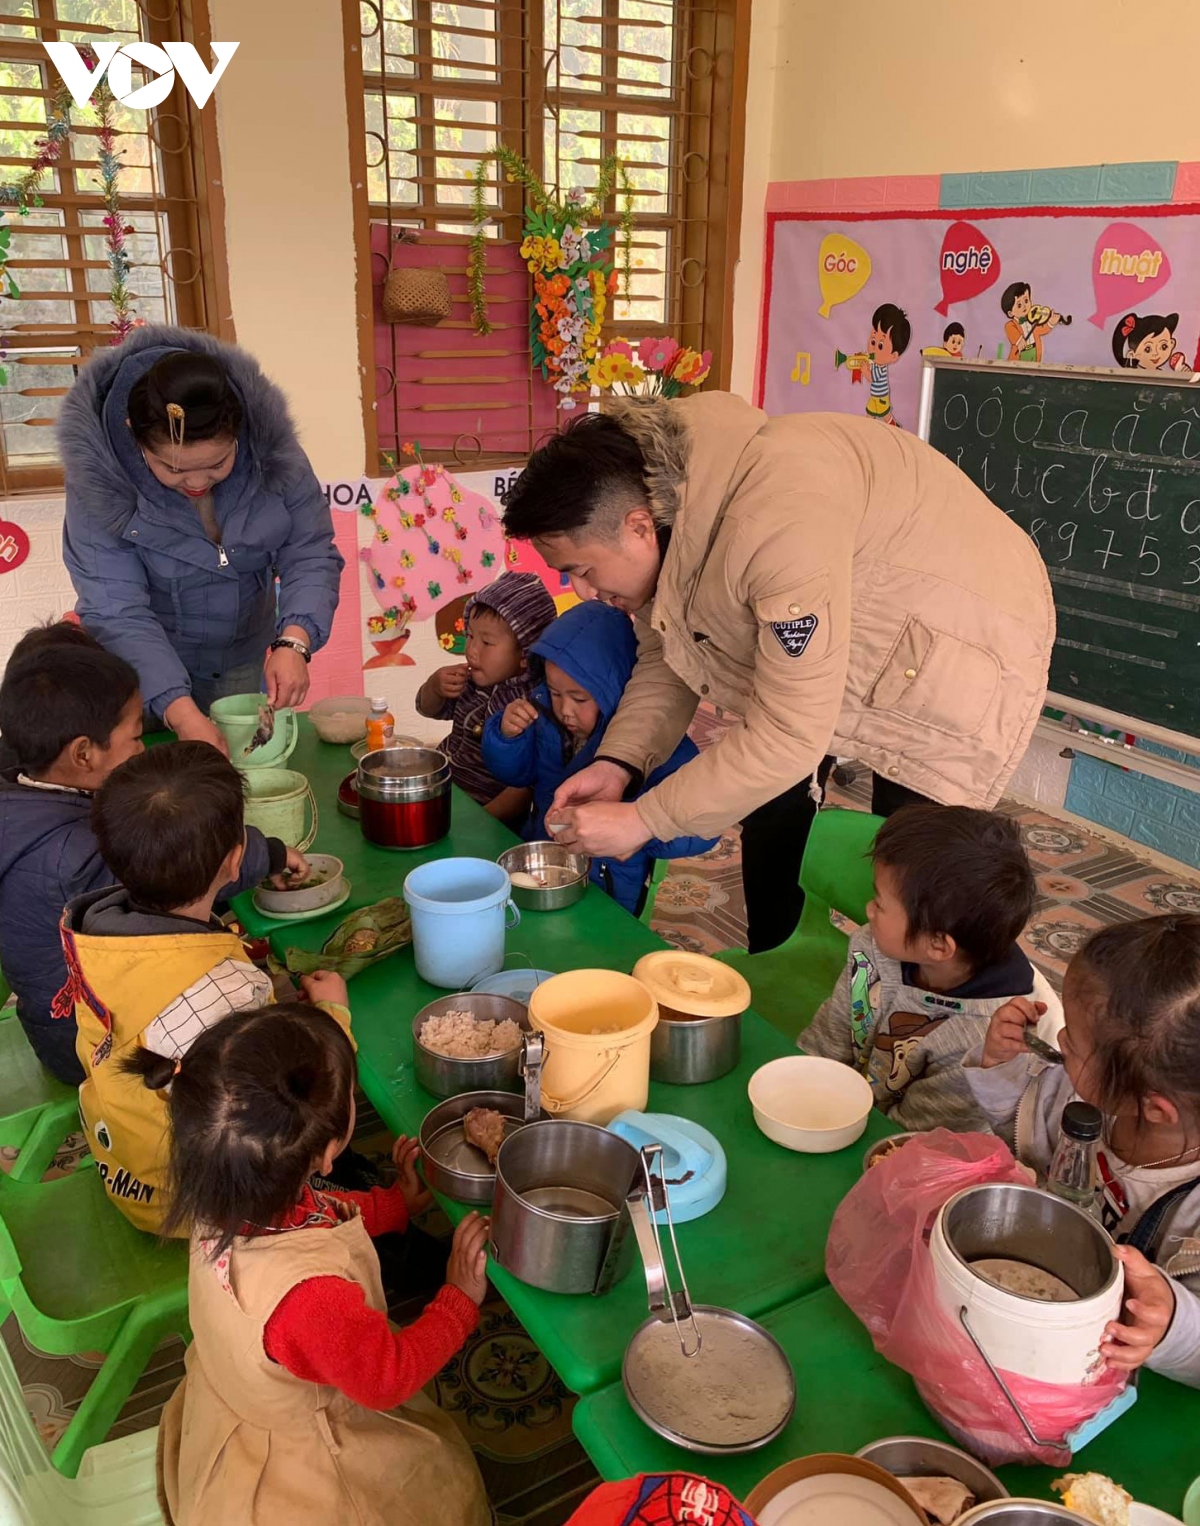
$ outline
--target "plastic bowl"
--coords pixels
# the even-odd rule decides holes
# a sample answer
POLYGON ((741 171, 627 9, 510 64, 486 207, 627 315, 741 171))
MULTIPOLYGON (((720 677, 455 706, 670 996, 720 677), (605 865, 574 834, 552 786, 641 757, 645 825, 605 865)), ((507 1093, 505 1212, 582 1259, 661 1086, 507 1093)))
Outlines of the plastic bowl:
POLYGON ((256 891, 256 900, 261 910, 269 914, 282 915, 312 911, 330 904, 341 896, 346 889, 343 860, 332 855, 308 854, 308 861, 312 871, 321 872, 324 876, 321 883, 303 888, 280 890, 266 880, 256 891))
POLYGON ((834 1060, 804 1055, 777 1058, 753 1073, 747 1088, 757 1126, 765 1135, 786 1148, 804 1153, 830 1153, 855 1143, 865 1130, 874 1100, 870 1084, 855 1070, 834 1060))
POLYGON ((325 697, 313 704, 307 712, 310 721, 320 740, 331 744, 348 746, 366 737, 367 717, 371 708, 371 700, 362 696, 325 697))

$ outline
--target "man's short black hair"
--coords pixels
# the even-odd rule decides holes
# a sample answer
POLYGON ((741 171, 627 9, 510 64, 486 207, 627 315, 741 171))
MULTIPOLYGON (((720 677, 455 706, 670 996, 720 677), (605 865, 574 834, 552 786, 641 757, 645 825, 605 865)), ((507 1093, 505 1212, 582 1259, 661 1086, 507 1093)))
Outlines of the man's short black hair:
POLYGON ((872 317, 872 327, 889 336, 893 348, 898 356, 902 355, 910 342, 911 334, 911 325, 906 313, 895 304, 885 303, 876 309, 872 317))
POLYGON ((1018 298, 1023 295, 1027 294, 1031 295, 1031 287, 1029 282, 1018 282, 1010 284, 1001 296, 1001 307, 1006 316, 1011 317, 1013 309, 1018 298))
POLYGON ((197 901, 209 891, 227 854, 244 839, 244 778, 216 748, 204 742, 186 741, 153 747, 116 768, 96 793, 90 818, 103 859, 137 905, 166 913, 197 901))
POLYGON ((1036 893, 1034 877, 1015 820, 997 813, 964 807, 920 803, 902 807, 881 826, 871 854, 875 863, 892 869, 908 923, 909 936, 950 935, 976 972, 1005 961, 1031 914, 1036 893))
POLYGON ((534 453, 510 492, 505 505, 504 531, 512 539, 526 540, 553 534, 576 536, 585 529, 599 538, 612 538, 625 514, 648 503, 644 454, 636 441, 613 417, 600 414, 584 414, 534 453))
POLYGON ((106 747, 124 709, 138 692, 138 675, 131 665, 95 644, 50 641, 27 646, 20 658, 10 659, 0 686, 0 730, 7 748, 23 771, 35 773, 48 769, 74 741, 83 736, 100 747, 106 747))
POLYGON ((947 343, 951 337, 961 337, 965 339, 965 329, 962 323, 955 321, 948 324, 944 330, 943 339, 943 346, 947 343))

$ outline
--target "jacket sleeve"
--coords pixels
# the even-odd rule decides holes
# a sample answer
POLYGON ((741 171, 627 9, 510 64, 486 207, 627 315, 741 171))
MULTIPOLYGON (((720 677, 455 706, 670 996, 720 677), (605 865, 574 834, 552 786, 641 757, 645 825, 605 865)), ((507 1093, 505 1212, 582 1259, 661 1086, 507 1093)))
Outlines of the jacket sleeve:
POLYGON ((77 594, 77 611, 86 628, 109 650, 129 662, 138 672, 143 704, 160 717, 174 700, 191 692, 190 676, 150 607, 148 582, 137 549, 97 523, 68 486, 63 537, 63 558, 77 594))
POLYGON ((306 459, 283 496, 293 526, 287 543, 276 551, 275 563, 280 579, 278 630, 296 624, 307 631, 314 651, 327 643, 339 599, 340 581, 344 560, 334 543, 331 512, 315 474, 306 459))
POLYGON ((849 952, 832 994, 820 1006, 809 1025, 798 1036, 796 1045, 806 1053, 850 1064, 854 1060, 851 1033, 850 995, 851 968, 849 952))
MULTIPOLYGON (((637 802, 643 821, 653 835, 665 839, 686 832, 718 832, 815 772, 828 749, 842 704, 848 662, 853 526, 850 516, 838 516, 825 495, 793 493, 783 528, 764 535, 752 517, 743 522, 729 548, 729 595, 751 611, 759 626, 753 680, 741 725, 730 727, 711 747, 637 802)), ((773 504, 773 523, 780 518, 780 504, 773 504)))
MULTIPOLYGON (((638 654, 634 671, 624 689, 619 706, 605 730, 600 753, 631 766, 648 777, 658 764, 669 758, 685 734, 699 703, 699 698, 666 663, 661 638, 648 621, 637 618, 638 654)), ((679 834, 673 829, 655 834, 667 839, 679 834)))
MULTIPOLYGON (((711 837, 692 835, 682 835, 666 841, 656 838, 651 839, 644 850, 650 857, 657 859, 669 859, 699 856, 708 852, 720 841, 719 836, 711 837)), ((698 754, 698 750, 690 738, 684 737, 666 762, 653 771, 646 782, 646 790, 654 787, 698 754)), ((599 750, 604 753, 605 748, 602 740, 599 750)))
POLYGON ((501 731, 502 711, 498 711, 489 716, 485 724, 481 745, 484 766, 502 785, 513 787, 533 786, 537 777, 537 731, 542 722, 536 721, 516 737, 506 738, 501 731))
POLYGON ((1146 1364, 1152 1370, 1161 1375, 1194 1387, 1200 1387, 1200 1299, 1194 1291, 1173 1278, 1170 1282, 1175 1298, 1174 1314, 1165 1336, 1151 1354, 1146 1364))
POLYGON ((217 900, 228 901, 235 896, 253 888, 270 875, 280 873, 286 865, 287 848, 281 839, 265 837, 255 826, 247 825, 245 829, 246 844, 239 879, 231 885, 224 887, 217 900))

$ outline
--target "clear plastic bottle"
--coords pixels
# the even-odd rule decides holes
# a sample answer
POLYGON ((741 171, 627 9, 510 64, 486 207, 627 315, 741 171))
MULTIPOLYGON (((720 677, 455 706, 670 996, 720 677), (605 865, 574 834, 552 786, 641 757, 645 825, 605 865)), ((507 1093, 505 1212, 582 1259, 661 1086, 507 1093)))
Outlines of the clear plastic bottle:
POLYGON ((1095 1215, 1099 1213, 1096 1155, 1103 1128, 1103 1117, 1098 1108, 1084 1102, 1076 1101, 1065 1106, 1062 1116, 1060 1138, 1049 1168, 1047 1190, 1095 1215))
POLYGON ((371 710, 367 720, 367 751, 374 751, 383 749, 391 745, 394 733, 394 715, 389 711, 386 698, 371 698, 371 710))

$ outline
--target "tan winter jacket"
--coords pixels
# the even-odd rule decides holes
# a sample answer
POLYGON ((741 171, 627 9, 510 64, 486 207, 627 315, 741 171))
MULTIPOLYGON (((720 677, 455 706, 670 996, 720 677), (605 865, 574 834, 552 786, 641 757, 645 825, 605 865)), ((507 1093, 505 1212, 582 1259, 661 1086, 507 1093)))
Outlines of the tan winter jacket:
POLYGON ((1050 583, 1033 542, 947 459, 912 435, 853 415, 804 414, 772 419, 730 394, 703 393, 680 401, 626 404, 616 415, 643 447, 655 518, 672 531, 653 603, 638 613, 639 657, 621 705, 605 733, 603 753, 648 772, 672 753, 702 698, 735 713, 743 722, 637 802, 647 829, 657 837, 716 833, 812 773, 826 752, 859 758, 881 774, 943 803, 992 807, 1019 762, 1042 708, 1055 625, 1050 583))

